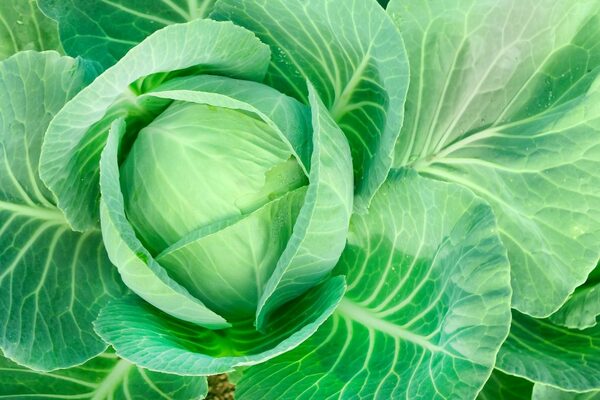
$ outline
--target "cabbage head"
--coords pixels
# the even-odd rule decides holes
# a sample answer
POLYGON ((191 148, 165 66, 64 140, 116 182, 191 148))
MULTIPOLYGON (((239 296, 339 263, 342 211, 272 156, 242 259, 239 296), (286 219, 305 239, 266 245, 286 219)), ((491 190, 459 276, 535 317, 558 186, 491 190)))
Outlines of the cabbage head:
POLYGON ((239 399, 508 399, 597 398, 600 394, 600 79, 600 5, 598 0, 131 0, 17 0, 0 4, 0 350, 0 398, 201 399, 208 394, 207 377, 227 373, 239 399))

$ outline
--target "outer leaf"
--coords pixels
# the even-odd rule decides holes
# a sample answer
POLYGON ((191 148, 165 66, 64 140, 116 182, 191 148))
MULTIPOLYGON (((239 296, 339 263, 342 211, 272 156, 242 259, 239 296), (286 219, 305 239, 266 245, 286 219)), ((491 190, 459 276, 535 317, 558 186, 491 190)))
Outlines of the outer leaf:
POLYGON ((131 83, 138 79, 157 72, 178 70, 200 65, 206 70, 251 80, 262 80, 269 58, 269 50, 249 32, 230 23, 223 23, 207 20, 198 21, 166 27, 152 35, 133 49, 112 68, 104 73, 66 105, 51 123, 46 136, 41 159, 41 176, 56 196, 60 207, 64 212, 70 224, 76 229, 85 229, 97 224, 99 195, 98 181, 100 153, 106 141, 106 130, 89 130, 92 126, 102 119, 108 109, 128 88, 131 83))
POLYGON ((600 400, 600 391, 595 391, 583 393, 570 392, 561 390, 556 388, 538 383, 534 385, 532 400, 600 400))
POLYGON ((80 366, 64 370, 60 370, 50 373, 36 372, 20 366, 0 356, 0 399, 18 400, 26 398, 45 399, 52 399, 133 400, 159 399, 168 400, 198 400, 204 398, 208 389, 206 379, 201 377, 185 377, 163 374, 145 370, 117 357, 111 353, 105 353, 80 366))
POLYGON ((492 374, 486 383, 484 387, 477 397, 478 400, 531 400, 534 384, 527 380, 514 376, 505 374, 495 368, 492 374))
POLYGON ((335 277, 314 288, 298 300, 288 306, 273 318, 268 335, 262 335, 255 330, 251 320, 245 325, 235 326, 223 331, 215 331, 201 328, 175 320, 159 312, 135 296, 127 296, 110 304, 104 308, 95 324, 96 332, 113 346, 120 356, 148 369, 185 375, 209 375, 231 371, 234 367, 252 365, 268 360, 294 348, 311 336, 317 329, 332 313, 343 295, 345 284, 341 277, 335 277))
POLYGON ((569 299, 556 313, 552 314, 549 318, 553 323, 573 329, 584 329, 592 327, 596 325, 600 316, 600 267, 596 267, 585 284, 578 288, 569 299))
POLYGON ((353 215, 348 244, 340 262, 340 272, 348 272, 348 291, 334 315, 312 338, 295 350, 268 362, 245 370, 236 392, 239 399, 325 399, 341 398, 398 399, 474 398, 491 372, 497 351, 507 334, 510 320, 510 294, 508 261, 497 233, 492 212, 483 201, 460 187, 422 178, 411 172, 393 172, 375 197, 367 215, 353 215))
POLYGON ((43 15, 38 8, 36 0, 13 0, 0 2, 0 61, 20 51, 29 50, 59 50, 60 46, 57 27, 55 22, 43 15))
POLYGON ((174 317, 199 325, 212 328, 223 328, 229 326, 225 319, 209 309, 199 300, 194 297, 182 286, 173 280, 142 244, 137 237, 125 214, 124 201, 121 191, 119 175, 118 154, 119 142, 125 131, 125 123, 121 120, 116 120, 111 128, 108 141, 102 154, 101 163, 101 185, 102 191, 101 210, 102 232, 104 243, 110 259, 119 271, 124 282, 131 290, 156 307, 174 317))
POLYGON ((79 0, 38 0, 43 11, 59 23, 61 41, 67 53, 73 56, 79 56, 99 62, 105 68, 112 66, 132 48, 152 33, 168 25, 186 22, 199 18, 205 18, 211 10, 215 0, 105 0, 98 1, 79 0))
POLYGON ((32 368, 46 370, 67 367, 81 363, 102 352, 107 347, 93 332, 91 322, 96 318, 98 310, 111 296, 123 294, 116 273, 106 256, 99 232, 92 231, 81 234, 72 232, 62 214, 54 204, 54 199, 38 177, 38 161, 44 132, 49 122, 62 106, 83 87, 85 73, 78 62, 53 52, 38 53, 29 51, 20 53, 0 63, 0 131, 0 311, 0 346, 6 356, 32 368))
POLYGON ((257 311, 256 324, 258 329, 265 328, 268 316, 279 307, 303 293, 322 280, 335 266, 345 246, 353 199, 352 162, 348 143, 324 106, 314 88, 309 83, 309 98, 312 114, 313 138, 313 150, 310 167, 309 186, 291 237, 261 297, 257 311))
POLYGON ((220 0, 210 17, 230 20, 255 32, 261 40, 271 46, 273 56, 267 78, 269 85, 308 102, 306 80, 310 81, 348 138, 352 152, 356 193, 355 205, 360 209, 366 208, 371 197, 385 179, 392 163, 392 149, 402 124, 403 106, 407 88, 408 69, 402 39, 377 1, 335 0, 313 1, 289 0, 220 0))
POLYGON ((600 325, 584 330, 571 330, 567 328, 554 325, 547 320, 535 319, 514 311, 510 335, 502 347, 498 356, 496 368, 510 374, 520 376, 533 381, 573 391, 588 391, 600 388, 600 330, 600 325))
POLYGON ((539 1, 497 0, 393 0, 388 8, 406 40, 411 66, 411 88, 407 102, 407 120, 396 148, 396 166, 410 165, 427 176, 461 184, 490 202, 497 217, 502 239, 507 246, 512 268, 513 308, 537 317, 545 317, 557 310, 575 288, 584 282, 600 256, 600 152, 600 83, 596 79, 600 71, 600 3, 595 0, 543 0, 539 1))

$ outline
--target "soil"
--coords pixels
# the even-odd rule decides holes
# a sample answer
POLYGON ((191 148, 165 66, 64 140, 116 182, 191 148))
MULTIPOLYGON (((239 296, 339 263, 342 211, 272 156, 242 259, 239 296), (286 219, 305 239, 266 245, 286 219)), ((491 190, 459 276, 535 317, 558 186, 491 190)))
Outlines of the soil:
POLYGON ((206 400, 234 400, 235 385, 229 382, 227 374, 221 374, 208 377, 209 391, 206 400))

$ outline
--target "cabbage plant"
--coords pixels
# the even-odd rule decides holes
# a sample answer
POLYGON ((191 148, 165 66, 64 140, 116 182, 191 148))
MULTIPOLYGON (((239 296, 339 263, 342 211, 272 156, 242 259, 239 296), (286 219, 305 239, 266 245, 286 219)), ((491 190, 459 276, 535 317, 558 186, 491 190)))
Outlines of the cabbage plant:
POLYGON ((0 5, 0 345, 0 398, 193 399, 218 396, 205 377, 227 373, 238 399, 600 399, 600 151, 600 3, 596 0, 317 0, 105 0, 18 0, 0 5))

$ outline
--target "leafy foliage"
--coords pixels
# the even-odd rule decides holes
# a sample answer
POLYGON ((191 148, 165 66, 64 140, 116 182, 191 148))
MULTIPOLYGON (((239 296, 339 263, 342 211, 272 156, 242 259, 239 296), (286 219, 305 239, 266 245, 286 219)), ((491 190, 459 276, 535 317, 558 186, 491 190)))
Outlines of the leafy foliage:
POLYGON ((354 215, 346 247, 337 270, 347 275, 348 291, 331 319, 312 337, 296 350, 244 372, 238 387, 241 398, 348 398, 354 396, 369 398, 441 398, 448 397, 473 398, 489 374, 494 363, 496 349, 508 332, 510 291, 506 254, 495 230, 495 221, 489 207, 469 192, 461 188, 420 177, 410 171, 393 172, 375 197, 367 215, 354 215))
POLYGON ((7 357, 36 370, 51 370, 81 363, 105 350, 106 344, 93 333, 92 324, 100 308, 110 299, 123 293, 120 282, 107 257, 99 231, 73 232, 55 203, 53 196, 39 178, 39 159, 44 132, 52 117, 86 84, 86 74, 82 64, 53 52, 40 53, 27 51, 19 53, 0 63, 0 91, 5 94, 0 99, 0 305, 0 346, 7 357))
POLYGON ((319 0, 15 0, 0 3, 0 351, 0 398, 200 399, 208 394, 206 375, 229 373, 239 399, 597 399, 600 392, 600 8, 599 0, 319 0))
POLYGON ((572 291, 585 280, 598 261, 599 252, 600 194, 596 188, 600 186, 600 116, 598 84, 594 84, 600 71, 600 24, 598 1, 542 1, 535 5, 519 1, 440 1, 393 1, 388 8, 404 34, 413 72, 407 104, 408 113, 396 151, 396 165, 411 165, 422 174, 446 181, 459 183, 490 202, 498 219, 500 231, 511 261, 513 308, 537 317, 546 317, 558 309, 572 291))
POLYGON ((384 180, 392 163, 392 148, 398 136, 402 120, 402 110, 407 88, 408 67, 401 37, 381 8, 374 1, 312 2, 277 0, 221 0, 217 4, 211 18, 230 20, 255 32, 261 40, 271 46, 272 54, 271 63, 265 80, 268 84, 299 99, 307 99, 306 81, 310 81, 348 139, 352 152, 357 208, 364 209, 374 193, 384 180))
POLYGON ((195 400, 204 396, 207 392, 207 383, 205 378, 162 374, 142 369, 125 360, 119 358, 111 352, 106 352, 83 364, 73 368, 51 372, 36 372, 20 366, 0 356, 0 397, 12 399, 31 397, 38 399, 73 398, 84 399, 121 399, 142 400, 152 398, 158 398, 172 400, 195 400))
POLYGON ((36 0, 15 0, 13 1, 5 1, 0 3, 0 60, 5 59, 12 55, 21 51, 34 50, 40 51, 49 50, 61 50, 56 23, 42 13, 38 7, 36 0))
POLYGON ((97 62, 104 68, 108 68, 119 60, 132 48, 153 32, 169 25, 190 21, 208 16, 216 0, 104 0, 98 1, 76 0, 37 0, 43 12, 58 22, 61 42, 67 54, 91 59, 97 62))
POLYGON ((503 399, 526 400, 532 399, 532 395, 534 388, 534 384, 530 381, 511 375, 506 374, 496 369, 495 369, 476 399, 481 400, 499 400, 503 399))

